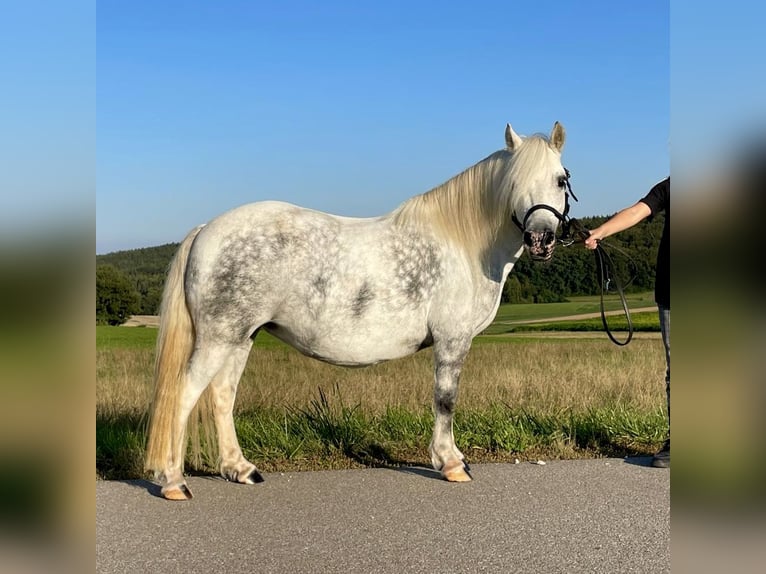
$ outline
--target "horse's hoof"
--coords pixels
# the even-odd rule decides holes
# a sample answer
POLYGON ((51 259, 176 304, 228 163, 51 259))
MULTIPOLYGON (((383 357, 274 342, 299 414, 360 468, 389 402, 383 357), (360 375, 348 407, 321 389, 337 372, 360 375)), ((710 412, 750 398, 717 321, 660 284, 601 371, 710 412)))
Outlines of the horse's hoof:
POLYGON ((228 467, 221 467, 221 475, 225 480, 241 484, 251 485, 265 481, 259 470, 253 465, 248 463, 246 464, 240 464, 228 467))
POLYGON ((193 498, 192 494, 189 488, 184 484, 180 485, 163 488, 161 492, 162 495, 165 499, 178 501, 183 500, 188 500, 193 498))
POLYGON ((446 464, 442 470, 442 475, 447 481, 454 482, 468 482, 472 480, 470 474, 468 474, 466 466, 462 461, 455 461, 457 462, 446 464))
POLYGON ((257 469, 253 469, 251 473, 248 476, 246 480, 246 484, 252 484, 261 483, 265 481, 265 480, 261 474, 257 469))

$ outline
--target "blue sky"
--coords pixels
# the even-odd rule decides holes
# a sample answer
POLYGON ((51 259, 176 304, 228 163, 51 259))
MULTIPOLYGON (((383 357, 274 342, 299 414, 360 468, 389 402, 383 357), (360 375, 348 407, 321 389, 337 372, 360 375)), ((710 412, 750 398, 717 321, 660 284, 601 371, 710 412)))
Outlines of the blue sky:
POLYGON ((407 198, 439 184, 504 145, 503 132, 507 121, 520 133, 549 132, 555 120, 563 122, 568 134, 564 157, 580 201, 572 206, 574 216, 610 214, 634 201, 669 172, 669 2, 611 2, 606 1, 484 2, 169 2, 99 2, 97 16, 97 131, 96 251, 100 253, 179 241, 191 227, 240 204, 266 199, 279 199, 342 215, 369 216, 389 212, 407 198))

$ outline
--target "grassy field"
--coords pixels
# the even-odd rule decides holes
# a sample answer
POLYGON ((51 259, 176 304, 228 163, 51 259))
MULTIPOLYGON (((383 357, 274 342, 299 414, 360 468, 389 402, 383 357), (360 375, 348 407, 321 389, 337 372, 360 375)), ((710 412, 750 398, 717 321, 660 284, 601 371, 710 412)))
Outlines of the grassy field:
MULTIPOLYGON (((611 344, 603 333, 588 337, 549 338, 533 331, 521 336, 492 334, 478 337, 463 369, 455 425, 456 442, 470 461, 611 456, 651 453, 664 439, 664 354, 659 337, 634 339, 626 348, 611 344)), ((235 415, 238 432, 245 455, 265 471, 428 463, 427 449, 434 420, 431 411, 432 375, 431 350, 410 357, 362 369, 337 368, 305 357, 270 336, 260 334, 239 387, 235 415)), ((144 416, 151 390, 155 328, 97 327, 97 476, 104 478, 134 478, 142 476, 143 432, 144 416)), ((501 322, 598 312, 597 300, 563 304, 502 307, 494 327, 501 322)), ((590 319, 555 323, 572 331, 592 329, 590 319)), ((652 305, 641 298, 630 304, 635 308, 652 305)), ((202 461, 201 471, 210 471, 214 461, 202 461)), ((647 329, 651 330, 652 314, 646 313, 647 329)), ((604 330, 598 318, 595 330, 604 330)))
MULTIPOLYGON (((534 320, 577 315, 600 312, 600 296, 583 296, 581 297, 571 297, 568 302, 556 303, 532 304, 504 304, 500 306, 494 324, 516 321, 534 320)), ((634 309, 655 306, 653 293, 649 292, 626 295, 626 300, 630 309, 634 309)), ((605 311, 614 311, 622 309, 621 301, 614 295, 608 295, 605 299, 605 311)))

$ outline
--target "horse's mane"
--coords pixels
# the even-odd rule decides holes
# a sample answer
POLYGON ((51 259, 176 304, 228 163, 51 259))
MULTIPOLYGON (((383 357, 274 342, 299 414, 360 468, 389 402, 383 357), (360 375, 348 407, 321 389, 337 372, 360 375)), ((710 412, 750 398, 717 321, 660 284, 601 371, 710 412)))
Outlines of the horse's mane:
POLYGON ((392 214, 395 224, 402 226, 426 227, 441 238, 462 248, 483 260, 502 228, 509 222, 513 207, 513 189, 525 189, 537 166, 541 164, 550 145, 548 138, 540 133, 524 139, 523 144, 514 152, 505 149, 495 152, 441 185, 405 201, 392 214))

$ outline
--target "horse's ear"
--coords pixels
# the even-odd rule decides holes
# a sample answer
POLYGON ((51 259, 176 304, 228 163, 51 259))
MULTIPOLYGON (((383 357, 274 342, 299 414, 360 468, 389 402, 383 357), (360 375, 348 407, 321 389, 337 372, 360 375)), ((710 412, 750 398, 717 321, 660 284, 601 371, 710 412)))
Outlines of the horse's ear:
POLYGON ((565 141, 566 135, 564 127, 557 121, 554 124, 551 134, 550 139, 551 144, 556 150, 560 152, 563 148, 565 141))
POLYGON ((522 143, 522 138, 517 134, 513 130, 509 122, 506 127, 505 134, 506 145, 509 150, 513 151, 519 147, 522 143))

